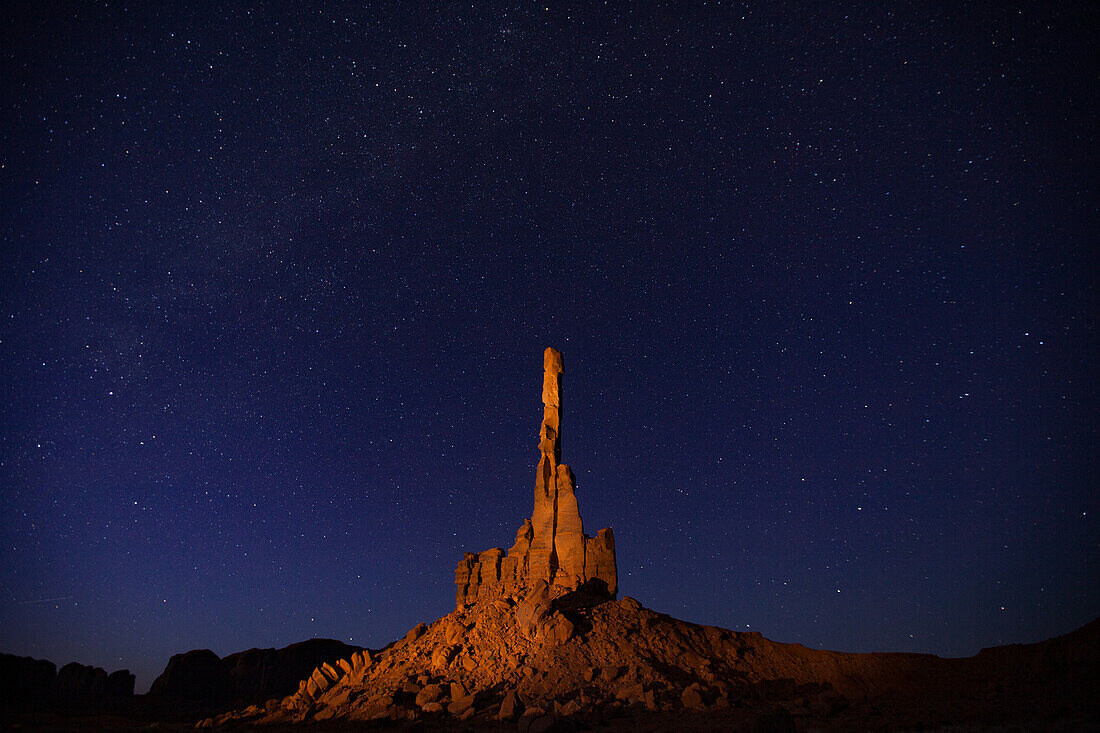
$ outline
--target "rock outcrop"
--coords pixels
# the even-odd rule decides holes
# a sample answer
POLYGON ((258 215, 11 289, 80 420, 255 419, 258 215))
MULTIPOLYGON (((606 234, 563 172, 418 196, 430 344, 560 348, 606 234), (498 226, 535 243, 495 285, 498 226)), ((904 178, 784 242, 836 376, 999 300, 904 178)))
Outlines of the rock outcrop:
POLYGON ((540 457, 536 474, 533 511, 520 528, 511 549, 495 548, 478 553, 466 553, 455 572, 457 589, 456 600, 458 608, 497 598, 523 595, 541 581, 546 584, 550 598, 556 598, 587 584, 589 588, 600 588, 613 599, 618 591, 614 538, 611 528, 600 529, 594 538, 584 533, 575 491, 574 475, 568 465, 561 463, 562 390, 563 358, 559 351, 548 347, 544 353, 544 371, 542 392, 543 414, 539 437, 540 457))
POLYGON ((49 661, 17 656, 8 654, 0 654, 0 701, 6 704, 17 704, 21 706, 35 706, 43 704, 49 700, 57 674, 56 665, 49 661))
POLYGON ((0 702, 19 708, 67 708, 73 706, 94 709, 98 707, 112 706, 133 697, 135 678, 128 670, 119 670, 109 674, 102 668, 71 662, 58 670, 52 662, 0 653, 0 702))
POLYGON ((152 683, 149 694, 151 698, 168 701, 194 703, 215 706, 231 703, 257 703, 291 694, 318 667, 330 667, 362 651, 357 647, 327 639, 313 639, 278 649, 252 649, 220 658, 211 650, 196 650, 172 656, 163 673, 152 683))

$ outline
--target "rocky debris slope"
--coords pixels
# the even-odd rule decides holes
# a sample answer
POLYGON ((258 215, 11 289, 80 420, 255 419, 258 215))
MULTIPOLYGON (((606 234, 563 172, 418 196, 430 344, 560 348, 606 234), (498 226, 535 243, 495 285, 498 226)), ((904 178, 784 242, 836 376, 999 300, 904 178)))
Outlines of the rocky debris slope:
POLYGON ((258 702, 289 694, 297 688, 300 681, 319 665, 349 657, 360 649, 335 640, 313 639, 278 649, 253 649, 229 655, 223 659, 210 650, 196 650, 172 656, 163 673, 152 684, 148 697, 168 702, 203 704, 210 706, 258 702))
POLYGON ((892 724, 925 725, 945 720, 1025 720, 1042 712, 1070 718, 1100 712, 1086 701, 1100 699, 1096 641, 1100 636, 1100 623, 1080 630, 1075 641, 996 658, 997 677, 986 652, 970 659, 944 659, 930 655, 839 653, 768 641, 761 635, 687 623, 646 609, 630 597, 615 601, 583 589, 552 600, 544 582, 520 600, 501 598, 455 611, 432 624, 415 626, 403 639, 380 653, 359 653, 344 661, 320 667, 289 696, 202 721, 200 727, 245 723, 255 725, 334 721, 389 721, 444 728, 458 720, 477 727, 507 727, 527 731, 563 724, 600 724, 658 718, 657 727, 679 726, 681 721, 702 718, 713 723, 750 725, 758 719, 782 718, 778 723, 844 728, 892 724), (1033 677, 1023 662, 1037 656, 1048 659, 1048 673, 1033 677), (1025 687, 1010 681, 1029 680, 1025 687))
POLYGON ((532 516, 518 529, 512 549, 495 548, 478 553, 467 553, 456 569, 457 606, 461 607, 494 598, 511 596, 528 589, 541 581, 546 583, 553 598, 562 595, 586 583, 596 581, 602 584, 607 594, 614 597, 617 592, 617 573, 614 538, 610 528, 601 529, 594 538, 584 533, 576 496, 574 476, 569 466, 561 463, 562 377, 564 366, 562 354, 553 348, 546 348, 544 355, 544 371, 542 395, 543 417, 540 429, 540 459, 538 464, 532 516))

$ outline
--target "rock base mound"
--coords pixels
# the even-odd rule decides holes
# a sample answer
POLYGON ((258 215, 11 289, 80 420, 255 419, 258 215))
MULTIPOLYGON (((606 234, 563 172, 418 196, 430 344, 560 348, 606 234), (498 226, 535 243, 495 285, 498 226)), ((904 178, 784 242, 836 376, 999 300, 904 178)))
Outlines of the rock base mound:
POLYGON ((582 589, 550 601, 547 587, 538 587, 522 598, 500 598, 452 612, 430 625, 420 624, 392 646, 376 654, 365 652, 317 669, 292 695, 202 721, 200 727, 363 721, 409 724, 422 729, 446 729, 461 721, 468 727, 532 731, 603 725, 659 729, 691 729, 695 725, 765 726, 768 730, 916 727, 953 722, 1084 720, 1100 713, 1100 678, 1097 648, 1100 620, 1068 636, 1035 645, 1019 645, 965 659, 944 659, 930 655, 839 653, 768 641, 761 635, 687 623, 646 609, 629 597, 616 601, 582 589), (1046 670, 1037 675, 1032 664, 1043 659, 1046 670))

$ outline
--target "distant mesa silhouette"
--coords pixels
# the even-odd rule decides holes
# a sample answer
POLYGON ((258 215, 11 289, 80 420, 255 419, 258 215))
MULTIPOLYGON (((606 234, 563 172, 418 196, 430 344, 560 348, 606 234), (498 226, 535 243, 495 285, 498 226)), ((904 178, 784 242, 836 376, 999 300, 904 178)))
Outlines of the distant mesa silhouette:
POLYGON ((262 703, 267 700, 293 693, 302 677, 307 677, 316 667, 347 658, 360 651, 359 647, 328 639, 313 639, 278 649, 251 649, 220 658, 211 650, 195 650, 172 656, 165 670, 153 683, 148 694, 150 698, 168 702, 215 705, 262 703))
POLYGON ((0 704, 6 709, 24 710, 43 708, 79 708, 83 710, 114 706, 132 698, 136 677, 127 670, 118 670, 109 674, 102 668, 71 662, 58 670, 55 664, 49 661, 0 653, 0 704))

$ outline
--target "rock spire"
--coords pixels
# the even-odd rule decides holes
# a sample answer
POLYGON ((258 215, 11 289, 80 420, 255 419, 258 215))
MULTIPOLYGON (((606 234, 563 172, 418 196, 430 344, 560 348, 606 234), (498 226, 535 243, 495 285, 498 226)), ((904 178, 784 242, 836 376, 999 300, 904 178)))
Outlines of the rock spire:
POLYGON ((546 582, 552 597, 560 596, 590 581, 613 597, 617 594, 617 573, 613 532, 610 528, 601 529, 594 538, 584 533, 574 488, 574 476, 569 466, 561 463, 562 377, 564 366, 562 354, 557 349, 547 348, 544 353, 542 398, 543 410, 539 444, 540 456, 536 476, 532 516, 519 529, 512 549, 495 548, 478 553, 467 553, 456 569, 457 605, 461 607, 503 596, 517 596, 541 581, 546 582))

